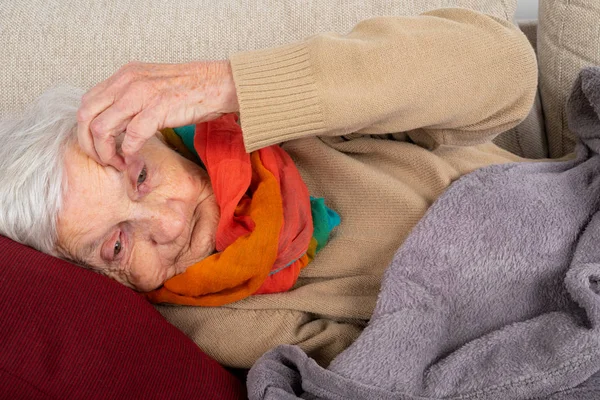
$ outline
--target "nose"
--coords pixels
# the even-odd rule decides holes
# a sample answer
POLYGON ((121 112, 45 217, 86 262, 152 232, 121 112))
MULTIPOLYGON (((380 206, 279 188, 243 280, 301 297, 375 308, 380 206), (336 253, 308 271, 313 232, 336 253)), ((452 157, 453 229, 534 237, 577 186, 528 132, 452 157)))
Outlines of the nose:
POLYGON ((181 203, 173 200, 166 200, 161 203, 150 203, 140 204, 136 214, 138 225, 142 233, 150 239, 160 245, 171 243, 183 234, 188 223, 181 203))

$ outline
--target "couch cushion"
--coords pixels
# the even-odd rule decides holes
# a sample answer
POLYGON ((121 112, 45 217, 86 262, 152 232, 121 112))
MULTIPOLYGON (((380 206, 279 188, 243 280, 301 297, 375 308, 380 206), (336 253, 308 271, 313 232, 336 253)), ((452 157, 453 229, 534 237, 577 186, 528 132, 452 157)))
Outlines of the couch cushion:
POLYGON ((105 277, 55 258, 48 256, 0 236, 0 336, 0 398, 13 399, 72 399, 170 398, 235 399, 244 398, 244 389, 239 381, 206 355, 186 336, 171 325, 140 296, 131 290, 105 277))
POLYGON ((566 120, 565 109, 566 102, 572 86, 581 68, 592 65, 600 65, 600 2, 585 0, 540 0, 538 42, 538 56, 540 64, 540 93, 543 100, 544 114, 548 139, 550 156, 559 157, 572 151, 575 144, 575 139, 573 133, 569 131, 566 120))
POLYGON ((275 46, 299 40, 316 33, 331 31, 342 33, 349 31, 359 20, 378 15, 415 15, 434 8, 462 6, 512 21, 518 0, 357 0, 339 1, 259 0, 254 1, 214 0, 183 0, 179 1, 147 0, 109 0, 90 2, 75 0, 48 1, 44 0, 4 2, 0 16, 0 47, 3 53, 0 74, 0 116, 19 111, 48 87, 60 81, 86 89, 109 76, 121 66, 131 60, 158 62, 181 62, 193 60, 227 58, 231 52, 275 46))
POLYGON ((509 130, 498 135, 493 141, 496 145, 522 157, 534 159, 548 158, 548 148, 546 134, 544 128, 544 123, 542 107, 542 102, 538 92, 535 98, 534 105, 525 119, 520 124, 509 130))

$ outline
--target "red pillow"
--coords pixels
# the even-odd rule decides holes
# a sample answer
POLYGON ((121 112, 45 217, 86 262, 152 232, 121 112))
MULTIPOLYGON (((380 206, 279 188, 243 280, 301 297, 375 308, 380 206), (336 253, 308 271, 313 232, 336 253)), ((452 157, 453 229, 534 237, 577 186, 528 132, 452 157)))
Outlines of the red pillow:
POLYGON ((201 351, 191 340, 169 323, 149 304, 135 292, 103 276, 41 253, 0 236, 0 397, 8 399, 51 399, 162 398, 234 399, 245 398, 245 391, 241 382, 201 351))

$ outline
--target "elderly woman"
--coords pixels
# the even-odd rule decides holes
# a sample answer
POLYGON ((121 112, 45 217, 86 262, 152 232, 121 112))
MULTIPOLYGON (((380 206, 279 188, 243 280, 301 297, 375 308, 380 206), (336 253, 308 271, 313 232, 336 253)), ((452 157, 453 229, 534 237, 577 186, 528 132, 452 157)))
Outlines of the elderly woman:
MULTIPOLYGON (((273 294, 255 295, 217 307, 184 307, 158 306, 162 314, 197 342, 201 348, 225 365, 248 368, 263 352, 280 343, 295 343, 324 365, 358 337, 373 311, 383 272, 393 254, 428 207, 455 179, 482 166, 521 160, 488 141, 519 123, 531 108, 537 84, 537 65, 527 39, 510 23, 465 9, 442 9, 414 17, 375 18, 358 24, 348 35, 323 34, 279 48, 234 54, 229 61, 201 62, 173 65, 131 63, 84 95, 66 88, 45 93, 21 120, 4 123, 0 129, 3 145, 0 153, 1 233, 38 249, 88 267, 142 292, 162 290, 164 283, 181 276, 198 263, 227 252, 217 244, 224 207, 215 193, 225 193, 238 165, 216 169, 201 140, 238 144, 251 156, 235 155, 251 163, 253 181, 262 174, 254 153, 270 148, 284 165, 290 156, 296 167, 278 177, 282 189, 298 169, 308 194, 325 198, 325 203, 339 214, 342 221, 320 253, 298 267, 302 270, 291 290, 273 294), (173 141, 165 128, 186 126, 197 124, 195 143, 186 150, 197 150, 207 169, 173 151, 173 141), (238 111, 242 130, 230 122, 225 128, 201 123, 238 111)), ((253 208, 240 200, 235 211, 252 216, 253 208)), ((283 213, 294 212, 296 201, 283 201, 283 213)), ((260 249, 245 258, 263 257, 260 249)), ((281 224, 270 228, 278 233, 281 224)), ((302 190, 296 196, 305 200, 302 190)))

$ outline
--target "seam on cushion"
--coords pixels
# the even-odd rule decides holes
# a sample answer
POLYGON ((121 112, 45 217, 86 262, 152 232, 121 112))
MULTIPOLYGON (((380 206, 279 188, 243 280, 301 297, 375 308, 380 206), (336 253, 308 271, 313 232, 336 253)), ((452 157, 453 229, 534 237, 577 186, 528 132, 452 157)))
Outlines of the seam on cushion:
MULTIPOLYGON (((260 314, 267 313, 271 315, 277 315, 294 314, 294 318, 299 318, 305 315, 312 316, 311 321, 314 320, 326 319, 331 322, 339 324, 345 324, 356 325, 365 321, 365 319, 359 318, 340 317, 337 319, 331 319, 331 314, 318 314, 314 312, 288 308, 283 309, 279 308, 271 308, 267 307, 261 308, 248 308, 227 306, 229 307, 221 306, 218 308, 221 308, 233 311, 242 311, 246 313, 260 314)), ((366 274, 356 274, 349 277, 360 276, 373 276, 366 274)))
POLYGON ((501 4, 502 4, 505 17, 507 21, 512 22, 513 22, 514 17, 514 15, 512 19, 509 19, 509 17, 507 11, 507 6, 506 1, 508 0, 501 0, 501 4))
MULTIPOLYGON (((564 37, 564 30, 566 22, 566 16, 572 1, 567 0, 561 16, 561 26, 559 32, 558 42, 557 45, 560 52, 556 58, 558 65, 558 77, 557 82, 558 86, 558 90, 562 90, 563 62, 565 50, 563 45, 564 37)), ((565 151, 564 128, 564 104, 561 100, 559 110, 559 136, 560 152, 559 156, 562 157, 565 151)))
POLYGON ((25 383, 30 387, 34 389, 48 398, 54 399, 58 399, 45 391, 39 388, 39 387, 28 380, 20 376, 14 374, 9 371, 4 367, 0 367, 0 370, 8 375, 9 375, 25 383))
POLYGON ((515 132, 517 145, 519 149, 520 156, 523 157, 527 157, 525 154, 524 147, 521 140, 521 134, 519 129, 519 125, 518 124, 515 128, 515 132))
MULTIPOLYGON (((267 314, 270 316, 280 316, 293 318, 298 321, 308 317, 309 319, 302 324, 318 320, 326 320, 331 323, 339 325, 347 325, 358 326, 364 329, 369 320, 358 317, 337 317, 327 313, 317 313, 309 311, 289 308, 283 309, 271 308, 267 307, 261 308, 249 308, 237 307, 239 308, 221 306, 221 308, 236 312, 242 312, 246 314, 253 314, 257 318, 265 316, 263 315, 267 314)), ((357 274, 350 277, 359 276, 372 276, 374 275, 362 274, 357 274)))

